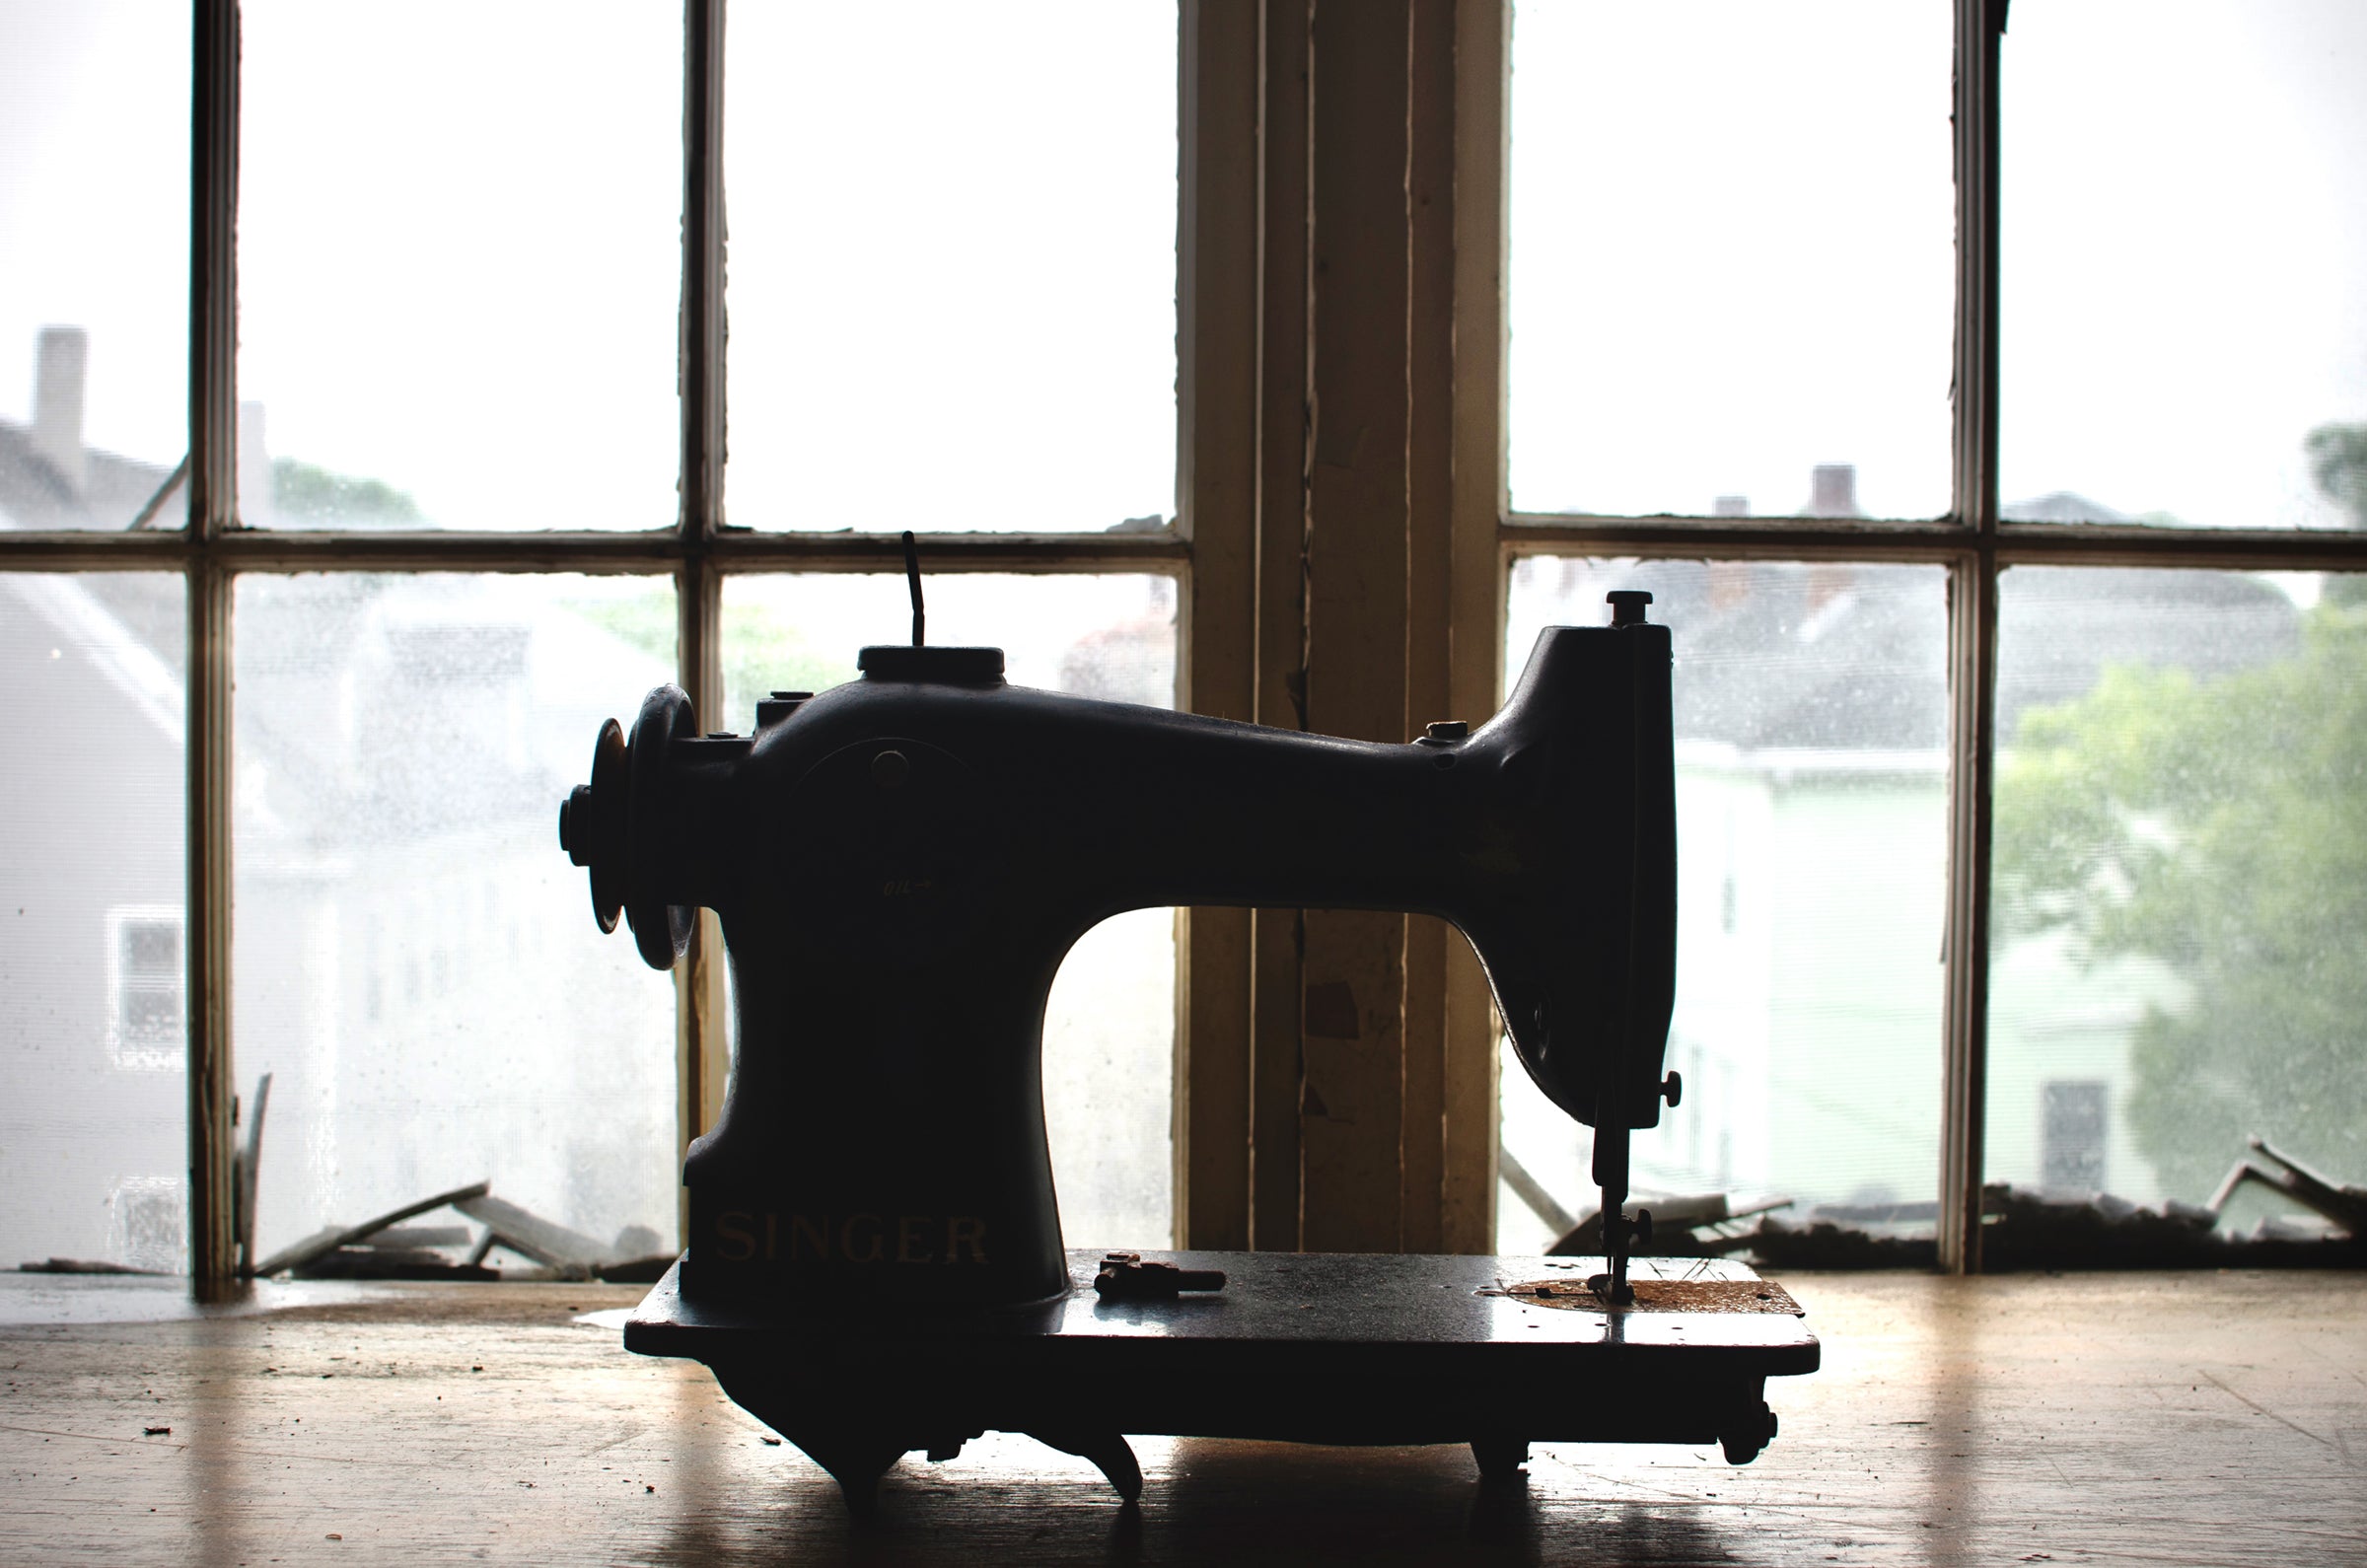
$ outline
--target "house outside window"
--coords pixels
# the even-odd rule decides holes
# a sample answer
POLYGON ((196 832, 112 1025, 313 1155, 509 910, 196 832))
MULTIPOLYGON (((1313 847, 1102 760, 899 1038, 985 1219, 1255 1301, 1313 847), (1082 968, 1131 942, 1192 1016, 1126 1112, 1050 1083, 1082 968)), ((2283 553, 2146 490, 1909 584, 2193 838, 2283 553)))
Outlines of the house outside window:
POLYGON ((181 1067, 185 1048, 183 922, 179 909, 139 907, 108 911, 109 1049, 114 1066, 141 1070, 170 1070, 181 1067))
MULTIPOLYGON (((2312 1085, 2367 1082, 2313 1016, 2340 978, 2286 963, 2269 1008, 2247 1007, 2241 957, 2281 924, 2318 953, 2365 951, 2342 817, 2367 546, 2367 390, 2357 359, 2365 101, 2329 64, 2367 49, 2355 8, 2025 2, 1887 0, 1765 19, 1721 6, 1405 4, 1402 57, 1343 45, 1402 30, 1306 0, 945 10, 932 28, 751 6, 507 8, 458 49, 431 30, 274 0, 110 0, 36 14, 4 235, 17 313, 1 319, 0 545, 1 705, 60 747, 10 749, 6 783, 41 825, 6 850, 23 896, 0 1062, 10 1081, 133 1066, 106 1117, 150 1156, 56 1171, 93 1217, 123 1173, 193 1169, 193 1266, 221 1271, 233 1101, 275 1072, 258 1214, 263 1245, 474 1178, 598 1235, 671 1228, 678 1155, 719 1109, 732 1039, 719 931, 705 919, 671 987, 596 937, 546 820, 603 719, 673 678, 712 729, 745 729, 758 695, 840 679, 854 646, 900 636, 898 529, 921 535, 934 632, 1006 644, 1039 684, 1317 729, 1370 687, 1479 721, 1543 623, 1597 620, 1606 587, 1646 586, 1678 643, 1683 1126, 1637 1140, 1639 1182, 1921 1214, 1953 1265, 1976 1264, 1982 1182, 2048 1180, 2050 1084, 2106 1085, 2102 1172, 2123 1197, 2190 1200, 2247 1131, 2367 1179, 2367 1106, 2312 1085), (1364 124, 1372 94, 1321 86, 1381 59, 1406 100, 1364 124), (2184 792, 2105 764, 2131 754, 2202 757, 2184 792), (1346 615, 1357 669, 1326 677, 1324 615, 1346 615), (55 1028, 36 1021, 44 973, 83 998, 55 1028)), ((1399 936, 1399 1124, 1319 1113, 1295 994, 1326 932, 1287 912, 1139 912, 1088 935, 1056 990, 1046 1068, 1071 1241, 1327 1246, 1302 1216, 1370 1206, 1379 1246, 1518 1247, 1586 1199, 1584 1131, 1523 1101, 1467 954, 1399 936), (1371 1139, 1403 1180, 1320 1186, 1329 1145, 1371 1139)), ((0 1229, 28 1256, 116 1245, 17 1236, 61 1205, 30 1204, 0 1229)))
MULTIPOLYGON (((1685 894, 1769 914, 1727 931, 1682 913, 1677 1029, 1741 1065, 1745 1087, 1701 1108, 1734 1137, 1743 1187, 1791 1195, 1794 1221, 1874 1213, 1930 1227, 1954 1214, 1961 1257, 1981 1181, 2101 1190, 2143 1204, 2200 1203, 2257 1132, 2347 1170, 2367 1167, 2367 1099, 2322 1086, 2360 1080, 2357 1042, 2331 1022, 2351 981, 2322 961, 2367 936, 2353 888, 2361 730, 2345 697, 2367 674, 2358 586, 2367 517, 2367 316, 2348 282, 2367 253, 2331 220, 2367 194, 2367 111, 2330 64, 2367 46, 2367 16, 2332 6, 2064 5, 2003 4, 1837 4, 1776 18, 1706 7, 1519 4, 1511 20, 1507 537, 1515 538, 1506 661, 1514 669, 1540 624, 1577 617, 1613 583, 1651 589, 1676 632, 1681 880, 1685 894)), ((1586 1187, 1584 1130, 1533 1116, 1528 1086, 1506 1071, 1506 1132, 1523 1170, 1572 1204, 1586 1187)), ((1712 1185, 1696 1158, 1639 1139, 1638 1185, 1671 1194, 1712 1185)), ((1543 1239, 1509 1189, 1498 1210, 1505 1246, 1543 1239)))
POLYGON ((2078 1192, 2103 1191, 2107 1178, 2106 1136, 2110 1111, 2108 1084, 2094 1081, 2052 1080, 2044 1085, 2041 1180, 2047 1187, 2078 1192))

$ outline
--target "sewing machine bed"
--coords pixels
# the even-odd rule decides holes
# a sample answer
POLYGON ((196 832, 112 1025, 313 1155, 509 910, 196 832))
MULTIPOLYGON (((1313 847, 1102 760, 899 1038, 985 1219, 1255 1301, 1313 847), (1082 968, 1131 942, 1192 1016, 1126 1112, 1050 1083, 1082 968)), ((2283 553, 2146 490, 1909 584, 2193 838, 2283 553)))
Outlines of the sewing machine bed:
POLYGON ((650 1293, 624 1328, 628 1351, 706 1362, 733 1397, 813 1453, 805 1434, 857 1425, 935 1449, 990 1428, 1049 1436, 1083 1431, 1283 1440, 1341 1445, 1472 1443, 1483 1469, 1508 1467, 1534 1440, 1719 1444, 1740 1463, 1775 1435, 1762 1395, 1763 1379, 1816 1371, 1821 1349, 1788 1293, 1724 1259, 1634 1259, 1635 1307, 1612 1311, 1586 1287, 1604 1259, 1177 1251, 1142 1256, 1228 1275, 1223 1291, 1169 1300, 1102 1300, 1092 1288, 1101 1253, 1070 1251, 1071 1292, 1062 1302, 998 1314, 823 1319, 736 1316, 686 1305, 678 1292, 679 1263, 650 1293))

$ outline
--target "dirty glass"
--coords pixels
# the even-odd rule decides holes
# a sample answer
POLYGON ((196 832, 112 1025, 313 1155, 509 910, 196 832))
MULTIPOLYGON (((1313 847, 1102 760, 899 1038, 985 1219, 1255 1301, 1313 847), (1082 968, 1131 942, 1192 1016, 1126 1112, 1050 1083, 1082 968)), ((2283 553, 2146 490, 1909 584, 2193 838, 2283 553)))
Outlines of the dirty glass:
POLYGON ((178 529, 185 516, 181 494, 165 491, 186 446, 190 7, 173 0, 94 0, 86 4, 14 5, 0 15, 0 530, 123 529, 145 515, 145 527, 178 529))
MULTIPOLYGON (((643 1254, 673 1244, 678 1196, 675 991, 670 977, 643 966, 626 935, 596 930, 585 877, 557 845, 556 804, 587 772, 599 724, 675 675, 674 608, 666 581, 567 576, 243 576, 236 587, 234 1056, 244 1093, 273 1078, 259 1158, 258 1249, 262 1256, 333 1223, 351 1224, 469 1182, 617 1253, 643 1254)), ((420 1223, 460 1226, 449 1212, 420 1223)))
POLYGON ((797 3, 735 9, 727 36, 726 178, 730 212, 727 507, 733 524, 756 529, 1096 532, 1163 527, 1176 516, 1178 6, 1071 0, 1015 7, 936 0, 894 8, 797 3))
POLYGON ((2350 0, 2093 0, 2080 4, 2017 4, 2003 43, 1999 498, 2006 519, 2252 528, 2367 528, 2367 297, 2357 285, 2367 265, 2367 98, 2358 85, 2367 50, 2367 9, 2350 0))
POLYGON ((676 522, 680 441, 677 372, 681 265, 682 10, 620 0, 317 5, 295 0, 249 0, 243 7, 239 214, 240 517, 251 527, 510 530, 659 529, 676 522))
MULTIPOLYGON (((2256 1135, 2341 1182, 2367 1183, 2367 1075, 2362 1075, 2358 1020, 2367 1009, 2367 578, 2177 570, 2017 568, 2002 577, 1986 1158, 1989 1180, 2153 1204, 2205 1202, 2256 1135)), ((2225 1219, 2245 1231, 2266 1215, 2300 1215, 2251 1188, 2225 1219)))
MULTIPOLYGON (((1515 563, 1510 591, 1506 679, 1516 679, 1542 625, 1602 625, 1606 591, 1637 587, 1655 595, 1651 617, 1672 626, 1679 839, 1679 989, 1666 1061, 1685 1081, 1683 1104, 1633 1139, 1634 1186, 1640 1200, 1724 1192, 1736 1208, 1763 1198, 1789 1199, 1779 1218, 1930 1227, 1937 1187, 1946 854, 1945 574, 1939 567, 1528 557, 1515 563)), ((1503 1067, 1499 1250, 1538 1251, 1597 1202, 1590 1176, 1591 1134, 1542 1099, 1507 1047, 1503 1067)))
MULTIPOLYGON (((1173 1239, 1172 1143, 1176 954, 1173 910, 1153 907, 1119 914, 1089 931, 1071 951, 1054 981, 1045 1015, 1043 1060, 1045 1110, 1064 1236, 1070 1247, 1166 1247, 1173 1239)), ((1177 705, 1177 582, 1171 577, 1136 574, 940 574, 926 579, 927 634, 931 644, 986 644, 1005 649, 1008 678, 1018 684, 1168 708, 1177 705)), ((901 575, 802 574, 726 577, 722 604, 727 713, 704 727, 748 732, 756 700, 770 689, 821 690, 853 677, 860 646, 909 640, 908 593, 901 575)))
POLYGON ((1654 5, 1559 0, 1515 8, 1510 76, 1508 459, 1514 512, 1921 518, 1949 508, 1954 269, 1951 8, 1946 0, 1830 0, 1808 7, 1715 0, 1654 5), (1853 468, 1852 485, 1814 470, 1853 468))
POLYGON ((0 750, 0 1268, 60 1257, 176 1273, 186 1269, 183 771, 185 590, 179 574, 0 574, 0 726, 18 740, 0 750))

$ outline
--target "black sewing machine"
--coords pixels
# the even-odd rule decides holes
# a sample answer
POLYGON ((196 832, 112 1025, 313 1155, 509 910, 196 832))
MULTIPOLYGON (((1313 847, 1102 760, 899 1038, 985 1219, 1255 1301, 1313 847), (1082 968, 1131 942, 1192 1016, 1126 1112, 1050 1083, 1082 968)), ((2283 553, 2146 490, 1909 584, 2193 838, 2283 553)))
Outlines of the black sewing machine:
POLYGON ((728 1393, 831 1471, 854 1507, 905 1452, 948 1458, 985 1429, 1025 1432, 1095 1461, 1130 1502, 1141 1480, 1123 1433, 1250 1437, 1335 1443, 1470 1443, 1485 1473, 1517 1469, 1533 1439, 1717 1443, 1743 1463, 1775 1435, 1762 1379, 1815 1370, 1819 1350, 1788 1295, 1730 1262, 1630 1260, 1650 1218, 1627 1213, 1628 1140, 1682 1090, 1661 1068, 1675 986, 1676 858, 1668 628, 1647 622, 1644 593, 1614 593, 1609 627, 1546 629, 1503 712, 1477 730, 1442 723, 1406 746, 1364 743, 1009 686, 999 648, 925 646, 915 566, 913 644, 864 648, 856 682, 760 702, 752 736, 702 736, 680 688, 651 691, 630 733, 603 726, 590 781, 562 804, 561 843, 589 875, 602 930, 624 918, 652 967, 676 962, 699 905, 719 913, 736 979, 740 1049, 722 1119, 687 1155, 689 1246, 626 1327, 628 1349, 706 1361, 728 1393), (1379 908, 1442 915, 1473 942, 1520 1059, 1544 1094, 1595 1133, 1607 1257, 1597 1260, 1243 1253, 1068 1254, 1063 1247, 1040 1091, 1041 1021, 1055 968, 1086 929, 1130 907, 1214 904, 1379 908))

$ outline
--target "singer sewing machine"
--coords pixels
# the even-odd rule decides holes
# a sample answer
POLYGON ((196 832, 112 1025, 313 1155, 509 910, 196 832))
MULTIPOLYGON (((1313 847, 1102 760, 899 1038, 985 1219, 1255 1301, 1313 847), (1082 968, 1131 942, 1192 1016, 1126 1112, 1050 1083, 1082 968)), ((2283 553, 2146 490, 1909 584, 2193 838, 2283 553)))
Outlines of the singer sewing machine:
POLYGON ((701 735, 681 689, 651 691, 628 737, 610 720, 559 824, 606 932, 624 917, 647 963, 666 969, 683 953, 698 906, 719 913, 737 984, 739 1054, 720 1123, 687 1154, 688 1248, 626 1326, 628 1349, 706 1362, 726 1392, 833 1473, 854 1508, 905 1452, 946 1459, 985 1429, 1023 1432, 1095 1461, 1128 1502, 1142 1483, 1124 1433, 1367 1444, 1470 1443, 1484 1474, 1516 1470, 1532 1440, 1716 1443, 1739 1464, 1775 1435, 1762 1380, 1815 1370, 1819 1348, 1788 1294, 1728 1261, 1635 1257, 1650 1219, 1627 1208, 1629 1140, 1682 1092, 1661 1069, 1675 987, 1676 897, 1669 630, 1646 619, 1647 594, 1615 594, 1609 627, 1546 629, 1504 710, 1478 729, 1439 723, 1405 746, 1363 743, 1010 686, 999 648, 925 645, 917 568, 912 644, 864 648, 857 681, 760 702, 751 736, 701 735), (1056 967, 1086 929, 1130 907, 1212 904, 1370 908, 1434 913, 1458 925, 1479 954, 1518 1056, 1544 1095, 1594 1133, 1607 1256, 1600 1259, 1064 1252, 1040 1087, 1042 1017, 1056 967))

